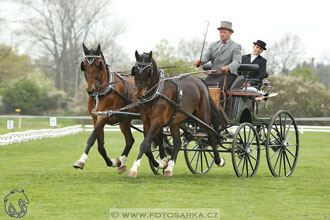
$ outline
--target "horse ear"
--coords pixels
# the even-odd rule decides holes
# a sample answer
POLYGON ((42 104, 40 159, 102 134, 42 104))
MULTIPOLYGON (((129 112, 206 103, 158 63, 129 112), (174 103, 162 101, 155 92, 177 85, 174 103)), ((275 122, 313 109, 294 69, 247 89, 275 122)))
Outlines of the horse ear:
POLYGON ((98 44, 97 49, 98 52, 101 52, 101 48, 100 44, 98 44))
POLYGON ((86 47, 84 43, 83 44, 83 48, 85 55, 89 53, 89 51, 87 47, 86 47))
POLYGON ((81 62, 81 66, 79 67, 81 67, 81 71, 85 71, 85 69, 84 62, 81 62))
POLYGON ((131 75, 134 76, 135 76, 135 66, 133 66, 131 70, 131 75))
POLYGON ((103 65, 102 67, 102 62, 100 62, 99 65, 99 69, 101 72, 103 65))
POLYGON ((149 52, 148 60, 150 60, 151 62, 152 58, 152 51, 149 52))
POLYGON ((138 60, 140 56, 139 55, 138 51, 136 49, 135 53, 135 57, 137 61, 138 60))

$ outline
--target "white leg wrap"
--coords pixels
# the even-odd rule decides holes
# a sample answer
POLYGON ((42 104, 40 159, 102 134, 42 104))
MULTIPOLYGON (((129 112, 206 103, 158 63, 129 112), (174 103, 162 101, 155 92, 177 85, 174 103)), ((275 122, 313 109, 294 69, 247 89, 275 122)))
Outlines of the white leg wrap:
POLYGON ((165 165, 165 161, 161 160, 157 160, 158 164, 159 162, 159 167, 157 168, 163 169, 165 165))
POLYGON ((119 159, 121 162, 121 166, 123 166, 127 163, 126 162, 127 157, 124 155, 119 158, 119 159))
POLYGON ((118 161, 119 163, 118 159, 111 159, 112 165, 112 167, 118 167, 119 164, 118 161))
POLYGON ((166 157, 165 157, 160 160, 167 162, 170 160, 166 157))
POLYGON ((168 171, 173 172, 174 165, 175 165, 174 161, 170 160, 169 159, 168 166, 165 170, 166 171, 168 171))
POLYGON ((225 165, 225 159, 224 158, 220 158, 220 164, 217 166, 222 167, 225 165))
POLYGON ((169 158, 165 157, 163 158, 162 159, 158 161, 157 159, 158 164, 159 162, 159 167, 157 167, 162 169, 165 168, 166 163, 167 165, 168 159, 169 158))
POLYGON ((86 161, 88 157, 88 155, 84 152, 81 157, 78 161, 80 161, 84 163, 86 163, 86 161))
POLYGON ((137 172, 137 170, 140 166, 141 159, 137 160, 136 160, 133 165, 131 169, 129 170, 137 172))

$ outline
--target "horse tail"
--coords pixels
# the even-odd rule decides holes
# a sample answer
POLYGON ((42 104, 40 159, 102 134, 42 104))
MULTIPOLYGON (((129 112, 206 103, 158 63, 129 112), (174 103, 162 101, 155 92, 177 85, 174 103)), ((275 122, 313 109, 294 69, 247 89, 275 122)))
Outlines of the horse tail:
POLYGON ((219 111, 210 94, 209 95, 209 99, 211 110, 211 122, 213 127, 217 132, 221 132, 227 126, 227 122, 225 117, 222 112, 219 111))

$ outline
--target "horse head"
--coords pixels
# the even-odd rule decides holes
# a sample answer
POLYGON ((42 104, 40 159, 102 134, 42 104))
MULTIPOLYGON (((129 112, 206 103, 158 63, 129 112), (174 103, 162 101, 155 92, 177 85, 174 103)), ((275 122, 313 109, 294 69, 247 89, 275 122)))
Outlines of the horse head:
POLYGON ((156 64, 152 57, 152 50, 148 53, 139 54, 136 50, 135 53, 136 62, 131 71, 132 76, 134 76, 135 84, 137 89, 136 94, 138 98, 144 97, 148 88, 150 89, 154 84, 158 82, 158 73, 156 64))
POLYGON ((83 42, 83 48, 85 56, 85 58, 83 62, 81 62, 81 70, 84 71, 84 75, 87 82, 87 85, 86 90, 89 95, 93 95, 100 86, 101 75, 102 71, 106 71, 106 68, 103 54, 102 54, 100 45, 99 43, 96 49, 88 49, 83 42))

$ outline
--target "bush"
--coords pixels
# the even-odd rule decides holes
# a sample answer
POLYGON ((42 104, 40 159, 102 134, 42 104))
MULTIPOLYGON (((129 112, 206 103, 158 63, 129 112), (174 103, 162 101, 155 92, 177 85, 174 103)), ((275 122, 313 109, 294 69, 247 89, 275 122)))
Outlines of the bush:
POLYGON ((51 91, 46 94, 45 105, 45 110, 49 112, 62 114, 67 108, 68 102, 68 98, 66 93, 62 90, 55 90, 51 91))
POLYGON ((312 80, 306 80, 306 78, 281 75, 271 76, 270 75, 269 80, 272 86, 272 92, 279 94, 276 97, 270 98, 268 102, 268 107, 266 110, 262 110, 263 116, 275 114, 278 110, 287 110, 291 112, 295 117, 327 117, 330 111, 330 91, 328 90, 321 84, 312 80))
POLYGON ((24 114, 39 115, 45 108, 45 101, 46 91, 42 90, 36 83, 30 80, 25 80, 19 82, 12 87, 6 89, 3 93, 3 100, 2 98, 4 113, 14 113, 17 108, 21 109, 21 113, 24 114))

